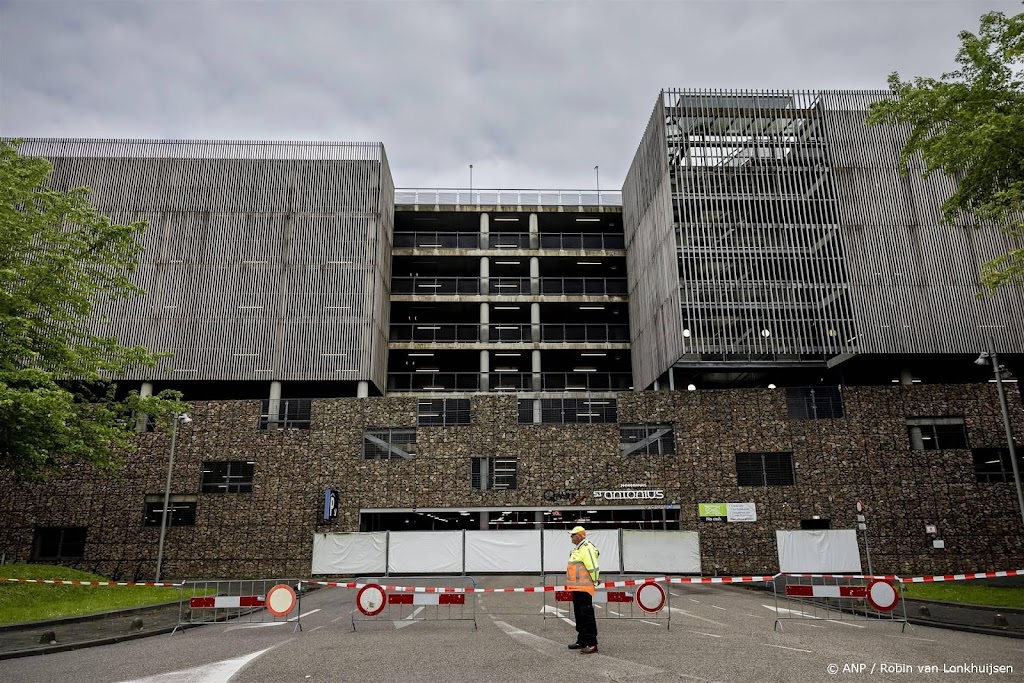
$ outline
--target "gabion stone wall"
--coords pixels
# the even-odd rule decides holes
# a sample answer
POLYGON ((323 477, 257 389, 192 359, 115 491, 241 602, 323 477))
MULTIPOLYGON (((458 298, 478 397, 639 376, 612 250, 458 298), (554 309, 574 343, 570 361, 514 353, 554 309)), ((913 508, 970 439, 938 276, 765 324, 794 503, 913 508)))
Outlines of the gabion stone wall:
MULTIPOLYGON (((260 431, 258 401, 197 402, 192 423, 179 429, 171 492, 197 496, 197 524, 168 530, 163 573, 168 578, 307 576, 310 570, 313 533, 358 530, 360 508, 560 506, 545 497, 552 491, 578 492, 590 507, 624 502, 591 499, 589 492, 634 482, 665 490, 665 501, 681 506, 681 529, 700 531, 703 573, 724 575, 763 574, 777 571, 776 529, 795 529, 815 515, 831 520, 832 529, 856 528, 855 500, 864 500, 875 572, 922 574, 1008 569, 1024 567, 1024 536, 1013 483, 977 483, 970 449, 911 451, 906 419, 913 417, 963 416, 971 447, 1004 447, 1005 439, 995 388, 989 384, 845 387, 843 418, 812 420, 789 419, 783 390, 734 390, 691 392, 634 392, 619 394, 619 423, 672 423, 676 448, 674 456, 620 456, 618 425, 519 425, 515 395, 472 395, 472 425, 417 428, 417 455, 411 460, 365 460, 362 453, 363 428, 416 426, 416 397, 357 398, 314 400, 311 430, 260 431), (795 486, 737 487, 736 452, 791 451, 795 466, 795 486), (252 493, 200 493, 203 460, 248 460, 256 463, 252 493), (518 458, 518 488, 506 491, 477 491, 470 488, 470 459, 476 455, 518 458), (697 517, 698 502, 755 502, 759 519, 753 523, 701 522, 697 517), (322 492, 332 486, 342 494, 338 519, 322 521, 322 492), (924 524, 936 524, 946 549, 934 549, 924 524)), ((139 447, 116 479, 82 472, 39 486, 4 480, 0 506, 0 547, 9 561, 30 561, 35 527, 88 527, 85 557, 74 565, 119 579, 153 577, 160 527, 143 525, 146 495, 163 492, 170 441, 168 433, 141 434, 139 447)), ((1024 441, 1024 412, 1016 395, 1010 395, 1012 419, 1018 440, 1024 441)))

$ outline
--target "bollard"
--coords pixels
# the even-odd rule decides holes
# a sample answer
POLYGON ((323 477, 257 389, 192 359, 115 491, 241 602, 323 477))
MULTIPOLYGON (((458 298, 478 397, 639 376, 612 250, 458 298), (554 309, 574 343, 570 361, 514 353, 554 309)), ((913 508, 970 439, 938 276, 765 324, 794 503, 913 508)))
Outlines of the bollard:
POLYGON ((55 631, 51 630, 43 633, 40 638, 39 641, 40 644, 46 644, 51 645, 56 644, 57 640, 56 638, 55 631))
POLYGON ((129 629, 132 630, 142 630, 144 625, 141 618, 135 617, 131 622, 129 629))
POLYGON ((931 617, 930 608, 926 605, 920 605, 918 612, 919 616, 924 617, 931 617))
POLYGON ((1008 628, 1008 623, 1006 618, 1003 614, 997 613, 994 616, 993 626, 1000 628, 1008 628))

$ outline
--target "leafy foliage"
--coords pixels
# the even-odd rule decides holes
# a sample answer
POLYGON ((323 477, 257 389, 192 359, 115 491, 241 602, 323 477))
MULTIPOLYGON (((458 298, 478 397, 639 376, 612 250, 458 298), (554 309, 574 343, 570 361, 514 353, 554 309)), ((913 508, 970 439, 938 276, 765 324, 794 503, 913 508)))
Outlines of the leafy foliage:
POLYGON ((158 415, 184 411, 179 392, 144 399, 134 396, 116 402, 109 378, 131 366, 153 367, 158 357, 141 347, 124 347, 114 338, 97 334, 91 326, 97 302, 142 294, 130 280, 141 248, 138 238, 146 223, 115 224, 90 205, 86 187, 63 192, 46 187, 52 166, 46 159, 21 156, 14 142, 0 142, 0 467, 28 479, 41 479, 70 463, 91 463, 103 471, 117 468, 120 453, 133 447, 135 422, 130 417, 135 409, 158 415))
MULTIPOLYGON (((979 33, 960 32, 961 48, 956 56, 961 68, 936 79, 918 77, 910 81, 902 81, 897 72, 890 75, 888 83, 894 97, 871 105, 868 124, 904 124, 910 126, 910 135, 900 157, 905 173, 912 158, 919 153, 925 165, 925 176, 940 170, 960 182, 957 191, 943 203, 944 219, 949 223, 958 215, 965 214, 1003 227, 1016 242, 1024 236, 1024 76, 1024 13, 1009 17, 998 11, 981 16, 979 33)), ((1007 283, 1024 279, 1024 249, 1016 248, 982 265, 981 282, 990 293, 1007 283)))

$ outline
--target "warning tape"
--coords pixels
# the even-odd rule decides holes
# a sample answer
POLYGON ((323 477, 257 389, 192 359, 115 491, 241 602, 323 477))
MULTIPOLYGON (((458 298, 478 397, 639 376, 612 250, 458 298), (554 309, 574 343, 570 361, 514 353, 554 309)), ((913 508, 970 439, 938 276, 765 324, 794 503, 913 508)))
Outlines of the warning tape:
POLYGON ((61 585, 100 586, 135 586, 158 587, 173 587, 177 588, 183 585, 179 583, 153 582, 115 582, 99 581, 65 580, 29 579, 19 578, 8 578, 0 577, 0 581, 9 582, 61 585))
POLYGON ((896 575, 868 575, 832 574, 781 573, 780 576, 807 578, 836 578, 878 580, 896 580, 906 583, 921 583, 968 580, 1020 576, 1024 576, 1024 569, 1020 570, 1012 570, 939 575, 912 577, 903 577, 896 575))

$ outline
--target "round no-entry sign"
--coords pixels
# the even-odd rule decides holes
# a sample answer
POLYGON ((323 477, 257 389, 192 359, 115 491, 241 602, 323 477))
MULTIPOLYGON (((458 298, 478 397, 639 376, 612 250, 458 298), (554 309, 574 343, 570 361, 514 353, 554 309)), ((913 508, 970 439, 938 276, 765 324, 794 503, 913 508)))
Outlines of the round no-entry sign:
POLYGON ((296 595, 294 590, 289 586, 285 584, 279 584, 274 586, 267 592, 265 600, 265 606, 267 610, 276 617, 283 617, 290 613, 295 607, 296 603, 296 595))
POLYGON ((635 596, 635 601, 641 610, 650 613, 657 613, 664 607, 666 598, 664 590, 660 585, 653 583, 645 583, 638 587, 635 596))
POLYGON ((869 603, 877 610, 887 612, 892 610, 898 605, 899 597, 897 590, 890 582, 881 579, 872 581, 868 586, 867 591, 867 598, 869 603))
POLYGON ((374 584, 367 584, 358 591, 356 598, 356 604, 358 609, 366 616, 374 616, 380 613, 385 607, 387 603, 386 593, 380 585, 374 584))

